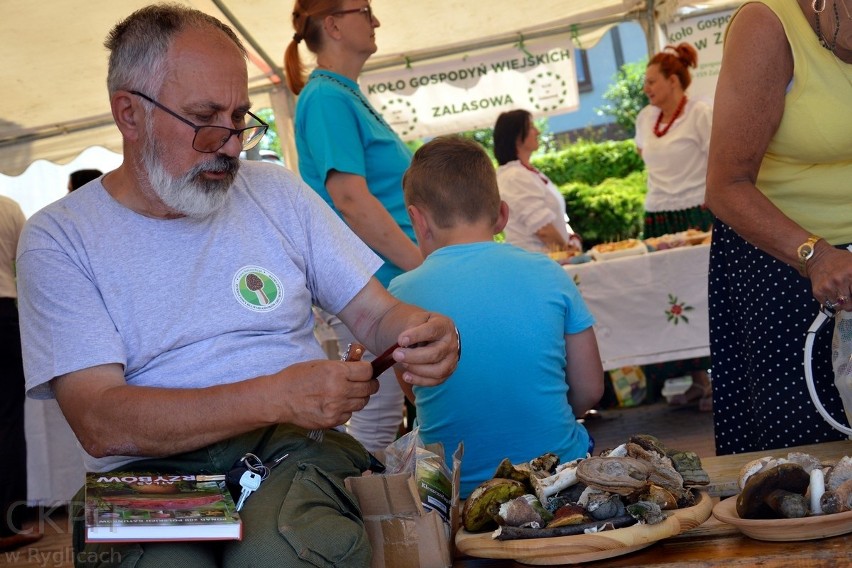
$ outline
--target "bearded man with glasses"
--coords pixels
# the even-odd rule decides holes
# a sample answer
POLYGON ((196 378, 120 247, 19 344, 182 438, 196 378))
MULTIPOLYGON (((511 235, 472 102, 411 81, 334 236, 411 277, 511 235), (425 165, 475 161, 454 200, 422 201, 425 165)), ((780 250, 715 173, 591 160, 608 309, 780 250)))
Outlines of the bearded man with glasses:
POLYGON ((78 439, 88 471, 149 471, 165 473, 226 473, 249 452, 275 467, 242 509, 242 541, 84 544, 80 493, 73 504, 75 562, 108 558, 129 566, 299 566, 369 566, 371 551, 355 500, 343 488, 343 479, 366 470, 372 461, 364 446, 336 429, 365 405, 378 387, 369 362, 328 361, 313 334, 312 302, 341 317, 369 349, 381 351, 398 342, 393 356, 411 384, 428 385, 442 383, 458 362, 459 339, 450 319, 394 300, 372 275, 382 263, 313 192, 286 168, 262 162, 239 162, 240 151, 256 145, 268 127, 250 112, 245 49, 231 29, 204 13, 173 4, 144 7, 115 26, 105 41, 110 53, 108 81, 111 109, 124 140, 122 166, 31 216, 21 235, 17 261, 21 329, 28 395, 37 398, 55 397, 78 439), (328 429, 320 442, 305 435, 312 429, 328 429))

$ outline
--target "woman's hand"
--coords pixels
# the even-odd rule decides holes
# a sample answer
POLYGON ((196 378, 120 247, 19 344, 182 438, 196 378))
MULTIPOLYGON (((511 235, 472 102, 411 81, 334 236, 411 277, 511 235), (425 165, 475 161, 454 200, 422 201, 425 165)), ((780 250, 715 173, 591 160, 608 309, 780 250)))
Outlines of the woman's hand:
POLYGON ((807 269, 808 275, 811 280, 813 297, 821 304, 836 309, 852 311, 852 253, 832 246, 824 241, 817 241, 814 251, 814 255, 807 263, 807 269))

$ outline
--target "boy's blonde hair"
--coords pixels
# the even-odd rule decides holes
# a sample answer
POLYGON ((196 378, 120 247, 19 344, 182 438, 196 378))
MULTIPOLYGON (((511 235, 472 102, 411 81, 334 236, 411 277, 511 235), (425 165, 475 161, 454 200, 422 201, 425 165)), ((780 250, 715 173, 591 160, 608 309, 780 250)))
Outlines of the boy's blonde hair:
POLYGON ((432 140, 417 150, 403 179, 404 196, 406 205, 415 205, 430 212, 438 228, 450 228, 459 223, 470 223, 487 220, 492 224, 497 222, 501 203, 494 165, 482 147, 477 142, 456 136, 442 136, 432 140))

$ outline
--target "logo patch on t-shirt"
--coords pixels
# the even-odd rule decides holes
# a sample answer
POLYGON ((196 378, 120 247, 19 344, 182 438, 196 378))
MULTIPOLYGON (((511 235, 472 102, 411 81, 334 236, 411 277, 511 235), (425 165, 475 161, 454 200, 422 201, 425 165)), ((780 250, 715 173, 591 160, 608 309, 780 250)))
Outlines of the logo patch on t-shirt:
POLYGON ((272 273, 263 268, 256 266, 245 266, 238 270, 233 279, 233 293, 239 303, 251 310, 261 312, 269 311, 278 307, 282 300, 281 292, 282 288, 280 280, 272 273))

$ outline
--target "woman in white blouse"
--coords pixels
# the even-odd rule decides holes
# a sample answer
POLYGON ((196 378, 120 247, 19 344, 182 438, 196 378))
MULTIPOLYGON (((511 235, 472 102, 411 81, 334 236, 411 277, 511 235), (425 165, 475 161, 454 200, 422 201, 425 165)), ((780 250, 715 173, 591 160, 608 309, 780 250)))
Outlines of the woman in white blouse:
POLYGON ((644 85, 650 104, 643 108, 637 116, 635 141, 639 152, 645 163, 648 176, 648 188, 645 205, 644 238, 657 237, 690 229, 709 230, 714 220, 712 213, 704 206, 705 183, 712 116, 712 107, 700 100, 688 98, 685 91, 691 83, 690 67, 697 67, 697 49, 685 42, 675 46, 669 46, 652 57, 647 66, 644 85))
POLYGON ((498 163, 497 179, 501 198, 509 205, 509 219, 505 229, 506 241, 521 248, 536 252, 547 252, 581 250, 581 241, 568 225, 564 199, 554 183, 530 164, 530 157, 539 146, 538 138, 540 133, 533 123, 531 114, 524 110, 515 110, 502 113, 496 121, 493 134, 494 140, 494 153, 498 163))
MULTIPOLYGON (((704 205, 708 154, 712 117, 712 108, 702 101, 688 98, 685 92, 691 83, 690 67, 697 67, 697 50, 686 42, 673 46, 669 46, 652 57, 646 68, 644 90, 650 102, 637 116, 635 141, 639 152, 645 163, 648 176, 648 188, 645 205, 644 238, 655 237, 695 229, 707 232, 712 226, 715 217, 704 205)), ((646 374, 658 378, 691 374, 693 382, 687 392, 669 399, 671 404, 684 405, 697 402, 701 411, 712 411, 712 388, 707 370, 710 366, 710 358, 704 357, 646 367, 646 374)))

